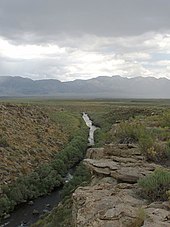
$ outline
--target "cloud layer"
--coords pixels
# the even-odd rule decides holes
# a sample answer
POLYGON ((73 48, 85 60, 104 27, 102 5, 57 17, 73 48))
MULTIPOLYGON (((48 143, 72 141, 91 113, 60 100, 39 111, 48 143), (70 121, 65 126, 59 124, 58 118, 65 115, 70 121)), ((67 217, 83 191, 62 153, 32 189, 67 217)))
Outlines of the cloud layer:
POLYGON ((22 0, 2 0, 0 10, 0 75, 18 75, 34 79, 53 78, 59 79, 63 81, 76 79, 78 78, 85 79, 102 75, 112 76, 117 74, 128 77, 145 76, 165 77, 170 78, 170 22, 169 18, 170 6, 170 1, 166 0, 152 0, 148 1, 144 0, 88 0, 84 1, 78 0, 35 0, 24 1, 22 0))

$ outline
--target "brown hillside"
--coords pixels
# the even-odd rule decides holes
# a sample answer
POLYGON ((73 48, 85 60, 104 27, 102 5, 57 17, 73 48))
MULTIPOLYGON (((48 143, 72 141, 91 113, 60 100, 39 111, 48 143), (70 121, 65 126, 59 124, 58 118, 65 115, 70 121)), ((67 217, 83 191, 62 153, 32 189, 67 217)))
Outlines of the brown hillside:
POLYGON ((55 123, 50 119, 45 111, 42 107, 30 105, 20 105, 6 104, 2 105, 1 103, 0 108, 0 173, 0 184, 9 183, 13 180, 18 176, 29 172, 39 165, 41 163, 47 162, 52 159, 53 155, 58 151, 62 149, 63 145, 68 141, 68 136, 61 129, 60 125, 55 123))

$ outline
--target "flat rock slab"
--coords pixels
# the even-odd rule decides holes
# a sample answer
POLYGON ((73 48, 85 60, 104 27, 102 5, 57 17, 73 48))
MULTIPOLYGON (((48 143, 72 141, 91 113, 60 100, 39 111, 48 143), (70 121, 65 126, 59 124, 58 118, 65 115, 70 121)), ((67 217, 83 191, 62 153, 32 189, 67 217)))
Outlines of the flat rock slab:
POLYGON ((145 163, 145 165, 140 161, 139 163, 135 162, 137 163, 132 162, 127 164, 120 162, 116 162, 109 159, 102 159, 98 160, 94 159, 84 159, 84 164, 89 168, 92 173, 100 175, 109 175, 121 182, 134 183, 135 183, 139 180, 138 179, 143 177, 151 173, 150 169, 153 170, 157 167, 153 166, 155 167, 149 165, 148 163, 148 167, 145 163))
POLYGON ((121 168, 116 171, 113 171, 111 174, 111 176, 119 181, 129 183, 136 183, 140 177, 141 178, 145 176, 152 172, 150 172, 146 170, 141 167, 136 167, 136 166, 134 167, 119 167, 121 168))
POLYGON ((169 211, 164 209, 155 208, 151 208, 147 207, 146 201, 142 200, 136 196, 136 192, 134 188, 131 184, 122 183, 114 186, 113 184, 105 183, 104 179, 99 183, 93 186, 80 187, 74 192, 72 197, 73 201, 73 209, 72 213, 75 227, 80 227, 120 227, 139 226, 135 224, 140 222, 140 226, 147 227, 170 227, 169 216, 169 211), (145 215, 141 221, 140 213, 141 211, 145 213, 145 215))
POLYGON ((102 159, 98 160, 92 159, 84 159, 84 162, 88 164, 92 165, 99 168, 105 168, 107 167, 111 170, 117 170, 118 168, 118 164, 115 162, 109 159, 102 159))

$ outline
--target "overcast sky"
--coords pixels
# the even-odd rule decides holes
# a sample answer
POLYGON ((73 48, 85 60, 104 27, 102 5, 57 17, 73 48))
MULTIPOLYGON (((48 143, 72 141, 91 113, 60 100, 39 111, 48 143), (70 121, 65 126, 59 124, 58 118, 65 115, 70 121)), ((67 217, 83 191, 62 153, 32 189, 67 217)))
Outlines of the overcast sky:
POLYGON ((170 78, 170 0, 0 0, 0 75, 8 75, 28 77, 34 79, 39 79, 54 78, 63 81, 78 79, 86 79, 103 75, 110 76, 115 75, 119 75, 127 77, 147 76, 162 77, 170 78))

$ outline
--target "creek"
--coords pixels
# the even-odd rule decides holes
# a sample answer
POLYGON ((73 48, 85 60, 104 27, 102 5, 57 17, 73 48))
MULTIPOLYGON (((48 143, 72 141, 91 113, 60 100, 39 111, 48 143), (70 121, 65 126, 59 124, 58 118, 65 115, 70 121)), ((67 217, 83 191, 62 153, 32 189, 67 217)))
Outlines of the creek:
POLYGON ((88 128, 89 126, 89 137, 88 138, 89 146, 93 146, 94 144, 94 133, 97 128, 98 127, 94 126, 92 120, 90 120, 89 116, 85 113, 83 111, 83 116, 82 116, 87 126, 88 128))
MULTIPOLYGON (((24 203, 17 206, 13 212, 11 213, 9 217, 4 220, 0 223, 0 227, 6 227, 4 226, 11 227, 19 227, 23 226, 28 227, 32 224, 36 222, 40 217, 42 215, 49 212, 61 201, 60 194, 62 187, 60 187, 55 190, 49 194, 35 199, 32 201, 27 202, 29 203, 24 203)), ((83 113, 82 117, 84 120, 86 124, 89 129, 88 146, 93 146, 94 144, 94 133, 97 128, 94 126, 88 115, 89 114, 83 113)), ((75 168, 75 166, 71 169, 70 169, 65 178, 65 183, 72 179, 75 168)))

